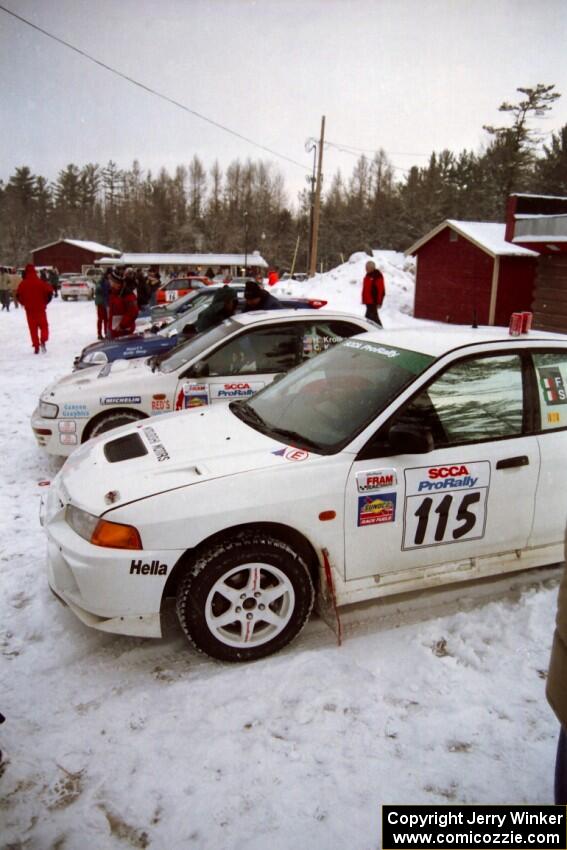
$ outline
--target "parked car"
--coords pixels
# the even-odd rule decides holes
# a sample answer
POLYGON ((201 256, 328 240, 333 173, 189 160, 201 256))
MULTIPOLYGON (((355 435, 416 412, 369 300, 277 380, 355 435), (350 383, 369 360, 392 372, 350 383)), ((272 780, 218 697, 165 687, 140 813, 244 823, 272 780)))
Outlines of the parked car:
POLYGON ((211 281, 206 277, 190 276, 188 277, 173 278, 166 283, 159 287, 156 293, 156 302, 158 305, 172 302, 194 290, 200 289, 211 284, 211 281))
MULTIPOLYGON (((235 401, 133 424, 81 447, 54 480, 42 511, 49 543, 49 585, 84 623, 107 632, 160 637, 160 616, 167 598, 174 596, 182 629, 200 650, 227 661, 253 660, 281 649, 302 630, 316 598, 340 618, 341 605, 562 561, 567 502, 562 497, 567 470, 567 340, 563 336, 537 332, 510 338, 500 329, 439 328, 383 330, 350 338, 297 368, 250 399, 236 400, 242 377, 232 375, 226 391, 235 401)), ((192 398, 212 392, 192 388, 192 398)))
POLYGON ((62 378, 45 389, 32 416, 32 428, 39 444, 51 454, 68 455, 82 442, 112 428, 153 415, 195 406, 213 404, 248 397, 281 374, 327 346, 375 325, 362 317, 339 313, 320 314, 312 310, 276 310, 238 314, 159 357, 116 361, 62 378))
MULTIPOLYGON (((149 329, 116 339, 109 339, 92 343, 84 348, 80 355, 74 359, 74 369, 83 369, 120 359, 130 359, 164 353, 196 334, 196 323, 199 316, 211 303, 218 286, 212 286, 194 293, 195 297, 188 303, 189 309, 181 313, 171 321, 165 320, 149 325, 149 329)), ((327 303, 320 300, 302 299, 283 297, 278 299, 285 309, 316 309, 327 303)), ((244 287, 237 284, 234 288, 238 296, 238 313, 244 305, 244 287)))
POLYGON ((80 298, 92 299, 94 296, 95 284, 92 278, 81 275, 60 275, 60 292, 62 300, 77 300, 80 298))

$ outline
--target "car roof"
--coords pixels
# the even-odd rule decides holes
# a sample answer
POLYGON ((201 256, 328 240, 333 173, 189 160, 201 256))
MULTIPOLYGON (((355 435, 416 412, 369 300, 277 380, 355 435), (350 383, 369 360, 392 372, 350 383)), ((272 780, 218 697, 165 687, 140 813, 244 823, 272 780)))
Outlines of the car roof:
POLYGON ((508 328, 486 326, 475 328, 464 326, 438 324, 420 328, 400 328, 380 329, 363 334, 363 338, 376 343, 381 343, 438 357, 448 352, 468 345, 493 343, 498 342, 510 344, 527 343, 538 341, 567 344, 567 335, 534 330, 519 336, 510 335, 508 328))
POLYGON ((342 320, 353 320, 359 323, 366 324, 373 324, 361 316, 341 311, 317 310, 302 308, 285 308, 274 310, 256 310, 248 312, 235 314, 230 318, 234 321, 244 326, 261 323, 265 323, 270 320, 287 320, 291 319, 296 320, 304 319, 315 320, 335 319, 342 320))

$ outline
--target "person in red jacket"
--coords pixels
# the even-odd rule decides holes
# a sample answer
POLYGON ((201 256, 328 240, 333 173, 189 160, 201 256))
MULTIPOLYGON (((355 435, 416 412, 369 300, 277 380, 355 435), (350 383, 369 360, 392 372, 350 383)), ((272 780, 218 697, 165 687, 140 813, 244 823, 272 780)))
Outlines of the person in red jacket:
POLYGON ((378 313, 378 308, 382 305, 385 293, 385 287, 383 275, 377 268, 373 260, 366 263, 366 274, 363 280, 362 295, 362 302, 366 307, 366 318, 371 320, 382 326, 378 313))
POLYGON ((109 300, 109 317, 108 321, 111 338, 121 337, 135 332, 135 321, 139 311, 133 284, 126 281, 119 272, 112 270, 109 275, 111 290, 109 300))
POLYGON ((46 351, 46 343, 49 337, 49 331, 46 308, 53 295, 53 290, 50 284, 38 277, 35 268, 32 264, 27 264, 22 279, 17 289, 16 295, 18 302, 24 306, 33 347, 35 354, 46 351))
POLYGON ((279 282, 279 268, 280 267, 276 266, 272 269, 271 269, 268 275, 268 286, 272 286, 279 282))

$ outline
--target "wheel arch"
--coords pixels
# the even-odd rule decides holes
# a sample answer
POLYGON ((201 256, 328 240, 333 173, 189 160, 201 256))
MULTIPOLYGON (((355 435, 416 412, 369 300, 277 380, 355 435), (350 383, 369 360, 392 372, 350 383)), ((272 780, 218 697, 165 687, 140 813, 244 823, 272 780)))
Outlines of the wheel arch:
POLYGON ((202 541, 197 546, 185 551, 171 570, 163 590, 161 604, 162 612, 168 598, 175 597, 180 579, 206 548, 221 543, 225 540, 250 533, 269 535, 291 546, 306 562, 315 589, 317 589, 320 562, 316 550, 312 544, 302 533, 291 527, 282 523, 274 522, 257 522, 237 525, 215 533, 202 541))
POLYGON ((100 421, 104 420, 108 416, 122 415, 126 414, 133 417, 133 419, 139 420, 149 418, 148 414, 133 408, 123 407, 109 407, 109 409, 101 411, 91 418, 84 429, 82 434, 81 443, 86 442, 90 437, 92 431, 100 421))

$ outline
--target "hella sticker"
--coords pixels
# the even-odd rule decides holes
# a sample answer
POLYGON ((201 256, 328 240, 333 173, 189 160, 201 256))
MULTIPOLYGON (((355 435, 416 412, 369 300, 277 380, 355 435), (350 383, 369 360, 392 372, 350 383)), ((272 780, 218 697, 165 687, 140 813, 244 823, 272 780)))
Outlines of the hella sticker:
POLYGON ((397 485, 397 477, 395 469, 382 469, 380 470, 366 471, 357 473, 356 480, 358 492, 370 492, 397 485))
POLYGON ((143 563, 141 559, 137 560, 132 560, 130 567, 130 575, 136 574, 137 575, 167 575, 168 566, 159 562, 159 560, 152 560, 151 563, 143 563))

